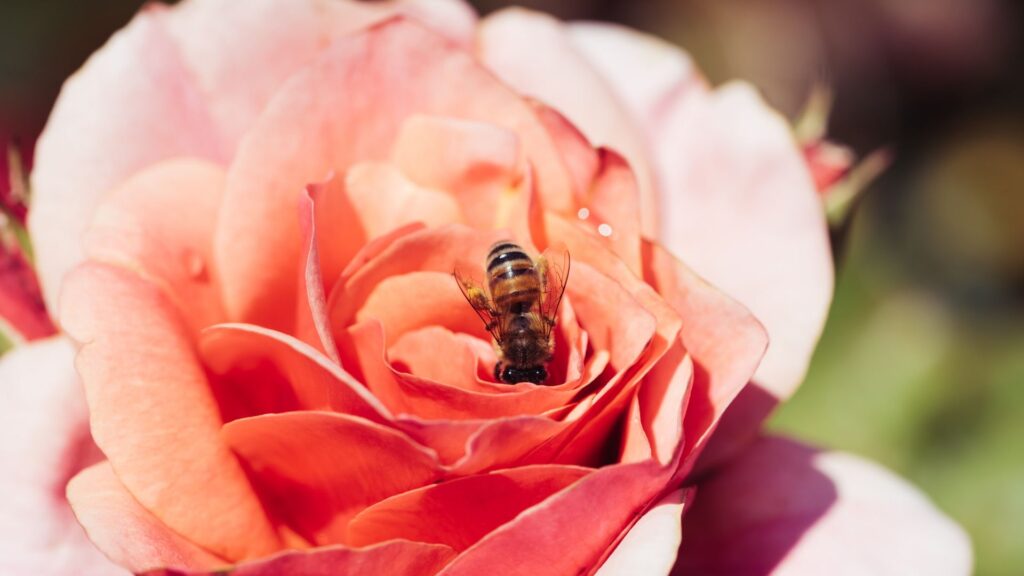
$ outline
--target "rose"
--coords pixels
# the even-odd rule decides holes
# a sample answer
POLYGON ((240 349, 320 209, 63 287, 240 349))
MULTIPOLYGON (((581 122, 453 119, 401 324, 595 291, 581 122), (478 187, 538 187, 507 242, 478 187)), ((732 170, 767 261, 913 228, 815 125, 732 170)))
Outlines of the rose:
MULTIPOLYGON (((628 31, 586 26, 567 32, 544 17, 513 11, 482 22, 476 58, 408 20, 367 25, 391 9, 339 3, 248 4, 236 30, 198 33, 237 10, 238 4, 192 1, 172 10, 149 9, 69 82, 39 146, 33 226, 44 287, 52 303, 59 288, 61 325, 80 345, 78 367, 90 405, 93 435, 108 460, 85 470, 68 487, 76 513, 95 544, 117 562, 136 571, 165 566, 204 571, 241 561, 238 573, 380 572, 445 573, 623 571, 668 572, 685 531, 679 570, 729 568, 738 549, 754 570, 786 559, 790 570, 823 571, 820 550, 853 522, 886 521, 888 530, 924 526, 926 541, 880 531, 857 538, 858 546, 897 545, 925 563, 931 545, 953 542, 945 569, 962 570, 967 557, 956 530, 895 481, 856 461, 833 457, 812 463, 812 452, 783 440, 763 440, 736 448, 758 422, 740 409, 699 477, 691 472, 718 419, 758 366, 767 338, 752 314, 693 274, 650 238, 657 236, 755 312, 775 342, 757 372, 758 385, 784 397, 801 377, 828 301, 831 274, 822 218, 807 172, 785 127, 743 86, 710 92, 678 52, 628 31), (479 263, 490 241, 509 235, 533 247, 564 243, 574 260, 552 370, 561 386, 495 385, 474 377, 493 360, 479 324, 447 273, 459 262, 479 263), (903 524, 843 504, 874 495, 844 481, 852 474, 871 480, 871 489, 894 495, 903 524), (737 493, 767 504, 809 487, 818 490, 783 506, 734 505, 737 493), (547 105, 527 100, 485 72, 481 62, 547 105), (623 151, 595 150, 555 109, 570 116, 592 140, 623 151), (811 523, 818 548, 793 545, 811 523), (81 245, 67 243, 67 230, 86 231, 81 245), (631 60, 662 64, 641 75, 631 60), (99 118, 98 129, 82 130, 85 118, 99 118), (765 481, 749 488, 743 480, 758 474, 765 481)), ((473 19, 459 4, 406 4, 405 8, 468 49, 473 19)))

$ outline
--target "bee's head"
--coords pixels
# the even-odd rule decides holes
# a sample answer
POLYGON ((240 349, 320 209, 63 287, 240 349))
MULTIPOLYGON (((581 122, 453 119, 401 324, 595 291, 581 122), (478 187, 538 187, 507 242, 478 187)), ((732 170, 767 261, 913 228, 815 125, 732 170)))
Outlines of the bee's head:
POLYGON ((511 384, 521 382, 529 382, 535 384, 541 384, 546 380, 548 375, 546 369, 541 365, 524 368, 519 368, 511 366, 504 366, 499 375, 499 379, 503 382, 511 384))

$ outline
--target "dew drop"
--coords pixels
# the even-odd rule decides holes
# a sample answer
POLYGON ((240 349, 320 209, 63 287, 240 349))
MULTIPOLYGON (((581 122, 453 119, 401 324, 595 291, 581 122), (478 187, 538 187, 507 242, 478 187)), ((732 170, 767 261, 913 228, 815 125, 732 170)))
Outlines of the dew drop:
POLYGON ((604 237, 609 237, 612 235, 613 231, 612 227, 608 223, 603 223, 598 226, 597 230, 600 235, 604 237))
POLYGON ((577 215, 580 220, 587 220, 590 215, 590 210, 585 207, 579 209, 577 215))
POLYGON ((206 276, 206 265, 202 257, 194 251, 187 250, 184 255, 186 273, 194 280, 204 280, 206 276))

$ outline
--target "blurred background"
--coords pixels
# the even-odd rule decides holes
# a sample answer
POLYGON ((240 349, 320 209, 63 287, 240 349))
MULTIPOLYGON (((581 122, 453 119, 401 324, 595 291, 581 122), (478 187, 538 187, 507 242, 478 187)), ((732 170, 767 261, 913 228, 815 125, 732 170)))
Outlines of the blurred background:
MULTIPOLYGON (((566 18, 616 21, 663 37, 689 50, 713 84, 740 77, 758 85, 773 105, 795 120, 816 81, 827 81, 835 95, 828 133, 831 139, 851 146, 861 157, 884 146, 893 152, 892 166, 869 187, 846 224, 833 235, 840 272, 831 316, 805 385, 772 419, 771 428, 879 461, 916 483, 972 534, 979 576, 1024 575, 1024 65, 1024 3, 1003 0, 525 0, 518 2, 566 18)), ((64 79, 143 3, 136 0, 77 1, 71 0, 4 0, 0 9, 0 140, 13 138, 31 146, 64 79)), ((513 2, 476 0, 477 9, 485 14, 513 2)))

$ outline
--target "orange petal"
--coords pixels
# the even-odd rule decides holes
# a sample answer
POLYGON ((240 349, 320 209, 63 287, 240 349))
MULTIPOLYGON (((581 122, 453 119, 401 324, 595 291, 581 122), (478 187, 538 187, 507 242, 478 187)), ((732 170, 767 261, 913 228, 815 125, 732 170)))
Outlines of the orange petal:
POLYGON ((589 474, 591 469, 569 466, 532 466, 461 478, 397 495, 367 508, 354 517, 349 525, 349 539, 356 545, 366 545, 393 539, 405 539, 420 542, 444 544, 458 551, 464 550, 497 528, 509 522, 519 514, 589 474))
POLYGON ((280 545, 247 478, 234 456, 219 439, 221 420, 218 407, 178 311, 159 288, 126 271, 103 264, 86 263, 68 277, 61 303, 61 323, 70 336, 82 345, 76 364, 84 385, 90 410, 93 436, 129 492, 168 527, 218 555, 232 560, 268 554, 280 545))
POLYGON ((320 179, 331 170, 343 175, 354 163, 386 159, 404 121, 414 114, 440 115, 493 123, 515 131, 521 140, 525 158, 535 166, 540 187, 554 191, 567 187, 566 174, 547 135, 530 108, 519 96, 502 85, 472 58, 442 38, 407 20, 393 20, 361 34, 340 40, 306 70, 293 77, 268 106, 240 148, 231 169, 214 251, 224 271, 225 303, 231 316, 273 327, 282 320, 276 311, 294 293, 294 279, 291 268, 299 252, 298 224, 279 217, 290 212, 303 185, 320 179))
POLYGON ((347 338, 351 340, 368 388, 392 411, 399 414, 409 414, 422 418, 443 419, 492 418, 529 414, 538 414, 566 403, 577 392, 573 388, 536 385, 525 383, 501 387, 495 386, 489 393, 467 390, 441 382, 434 382, 418 376, 404 373, 391 366, 386 357, 383 328, 379 321, 369 320, 349 328, 347 338))
POLYGON ((596 470, 569 487, 549 497, 488 534, 465 551, 440 573, 445 576, 479 575, 493 571, 493 566, 506 566, 508 574, 535 575, 579 574, 593 569, 609 554, 626 529, 633 524, 664 489, 671 471, 649 462, 613 465, 596 470), (508 564, 508 558, 516 558, 514 563, 508 564))
POLYGON ((204 364, 215 376, 212 386, 219 400, 224 422, 265 413, 299 410, 321 410, 328 409, 378 422, 388 422, 391 417, 387 409, 360 383, 318 351, 291 336, 256 326, 239 324, 223 324, 210 327, 201 334, 198 346, 204 364))
MULTIPOLYGON (((661 464, 666 465, 673 459, 680 449, 684 433, 684 420, 689 408, 689 398, 693 391, 694 365, 681 339, 678 339, 665 355, 655 365, 639 387, 637 397, 635 421, 629 421, 628 426, 638 426, 646 439, 650 450, 661 464)), ((634 431, 637 436, 641 434, 634 431)))
POLYGON ((194 159, 177 159, 160 162, 138 173, 107 195, 98 207, 92 224, 85 238, 85 253, 92 260, 106 262, 136 271, 166 287, 168 296, 174 301, 194 332, 224 319, 215 270, 211 269, 212 238, 225 182, 224 170, 214 164, 194 159))
MULTIPOLYGON (((507 9, 488 16, 480 23, 477 49, 481 59, 504 80, 525 94, 535 97, 556 109, 582 130, 594 145, 610 147, 623 154, 636 172, 640 187, 647 198, 653 198, 653 183, 644 135, 612 89, 577 49, 563 25, 551 16, 521 9, 507 9)), ((642 219, 646 232, 653 233, 657 209, 653 202, 642 202, 642 219)))
POLYGON ((479 383, 478 358, 473 346, 463 337, 459 337, 441 326, 429 326, 424 328, 407 332, 399 337, 395 343, 387 349, 388 359, 395 368, 403 372, 438 382, 443 382, 466 390, 494 390, 479 383))
POLYGON ((77 519, 85 529, 91 541, 111 559, 132 572, 138 572, 161 567, 191 570, 218 568, 227 565, 227 561, 212 554, 175 532, 139 504, 118 479, 108 462, 102 462, 84 470, 72 479, 67 488, 67 495, 77 519))
POLYGON ((307 186, 307 192, 299 197, 299 219, 303 242, 302 249, 304 257, 299 277, 299 288, 298 307, 294 332, 300 339, 317 347, 336 363, 340 363, 339 353, 329 326, 327 311, 326 293, 319 252, 319 243, 316 225, 316 215, 315 198, 322 189, 320 185, 307 186))
POLYGON ((457 199, 468 224, 484 228, 500 227, 504 225, 498 221, 501 197, 522 179, 522 162, 518 138, 514 132, 491 124, 434 116, 413 116, 404 123, 392 152, 393 161, 409 179, 421 186, 446 191, 457 199))
POLYGON ((434 482, 440 478, 441 469, 434 455, 398 431, 356 417, 329 412, 304 411, 252 417, 224 424, 224 439, 252 469, 261 487, 278 506, 277 512, 301 535, 318 545, 347 543, 345 531, 350 519, 366 506, 390 496, 434 482))
MULTIPOLYGON (((365 307, 369 298, 386 279, 416 272, 440 272, 449 277, 443 284, 439 277, 432 280, 439 287, 434 296, 444 297, 449 304, 427 307, 415 306, 413 301, 397 302, 392 298, 388 298, 389 305, 400 305, 406 314, 450 314, 453 321, 468 323, 474 315, 463 297, 460 303, 454 296, 458 293, 456 281, 450 276, 457 267, 471 269, 482 268, 488 247, 496 241, 508 237, 504 233, 478 231, 462 226, 452 226, 434 230, 424 229, 405 234, 391 242, 357 269, 353 269, 344 282, 335 286, 328 300, 329 313, 335 336, 339 338, 339 332, 354 322, 359 311, 365 307), (436 312, 427 308, 437 308, 436 312)), ((389 310, 385 307, 374 311, 374 316, 380 318, 389 310)), ((477 334, 484 335, 483 327, 477 319, 477 334)), ((467 327, 466 332, 473 333, 471 328, 467 327)))
POLYGON ((356 549, 340 546, 327 546, 305 551, 294 551, 286 552, 264 559, 243 563, 234 567, 211 572, 201 571, 156 570, 145 573, 139 576, 270 576, 291 575, 314 576, 335 576, 341 574, 348 576, 377 576, 383 574, 400 574, 404 576, 433 576, 454 557, 455 552, 445 546, 395 540, 366 548, 356 549))

